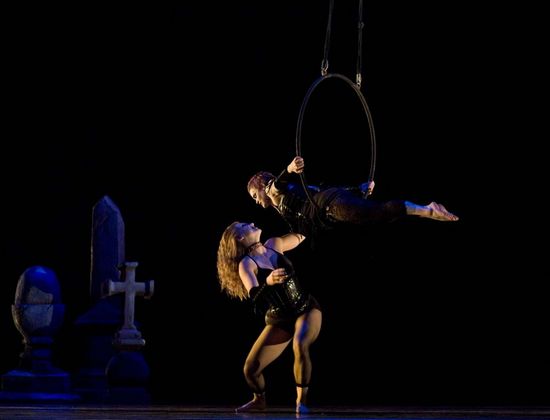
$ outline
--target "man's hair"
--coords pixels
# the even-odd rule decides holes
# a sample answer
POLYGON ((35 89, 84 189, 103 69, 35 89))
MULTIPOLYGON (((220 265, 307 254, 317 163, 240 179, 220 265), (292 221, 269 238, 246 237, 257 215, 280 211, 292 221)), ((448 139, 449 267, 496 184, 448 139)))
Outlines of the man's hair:
POLYGON ((258 189, 258 188, 262 188, 266 186, 271 180, 275 179, 275 177, 272 173, 264 171, 260 171, 253 175, 248 182, 247 187, 247 191, 251 191, 249 190, 254 187, 258 189))

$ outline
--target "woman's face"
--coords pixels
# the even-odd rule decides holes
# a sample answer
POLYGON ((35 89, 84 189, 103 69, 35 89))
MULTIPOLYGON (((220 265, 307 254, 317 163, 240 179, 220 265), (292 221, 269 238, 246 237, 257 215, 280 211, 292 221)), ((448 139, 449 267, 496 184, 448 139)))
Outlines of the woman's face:
POLYGON ((252 198, 256 203, 264 208, 267 208, 272 205, 272 201, 271 199, 266 193, 263 186, 258 185, 254 185, 249 189, 249 193, 252 198))
POLYGON ((238 235, 241 239, 240 240, 244 246, 248 246, 259 241, 262 230, 258 228, 252 223, 240 223, 236 225, 238 235))

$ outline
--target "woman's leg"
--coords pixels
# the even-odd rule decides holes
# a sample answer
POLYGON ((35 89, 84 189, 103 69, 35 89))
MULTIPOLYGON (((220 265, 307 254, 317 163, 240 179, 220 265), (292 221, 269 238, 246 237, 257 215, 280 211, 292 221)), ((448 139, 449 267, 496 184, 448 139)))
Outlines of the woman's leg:
POLYGON ((320 310, 316 309, 312 310, 302 315, 297 319, 293 343, 294 361, 294 373, 297 389, 296 412, 304 414, 309 411, 306 405, 308 388, 311 377, 312 366, 309 351, 309 347, 317 338, 320 332, 322 321, 322 314, 320 310))
POLYGON ((262 410, 266 407, 265 393, 265 381, 262 373, 266 366, 278 358, 290 342, 292 335, 288 332, 278 327, 267 325, 262 332, 252 347, 248 355, 243 369, 245 378, 248 384, 254 393, 254 398, 246 404, 236 409, 236 413, 262 410))

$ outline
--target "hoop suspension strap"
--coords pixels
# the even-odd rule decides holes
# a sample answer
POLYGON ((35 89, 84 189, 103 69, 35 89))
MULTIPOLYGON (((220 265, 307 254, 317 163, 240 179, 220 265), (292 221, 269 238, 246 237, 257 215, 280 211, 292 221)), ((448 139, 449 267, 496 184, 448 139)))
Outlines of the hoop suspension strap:
MULTIPOLYGON (((363 0, 359 0, 358 11, 358 19, 357 28, 358 34, 357 51, 356 74, 356 84, 360 89, 362 81, 362 34, 364 26, 363 17, 363 0)), ((334 0, 329 0, 329 9, 325 37, 323 57, 321 65, 321 75, 325 77, 328 73, 329 61, 329 55, 331 36, 332 18, 334 6, 334 0)))

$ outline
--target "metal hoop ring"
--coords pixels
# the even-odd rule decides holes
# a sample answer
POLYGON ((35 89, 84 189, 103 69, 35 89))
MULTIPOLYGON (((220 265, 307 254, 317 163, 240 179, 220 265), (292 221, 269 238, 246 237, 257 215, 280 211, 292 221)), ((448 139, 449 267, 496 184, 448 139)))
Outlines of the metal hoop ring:
MULTIPOLYGON (((344 75, 336 73, 328 73, 318 78, 310 87, 305 96, 300 109, 297 123, 296 134, 296 155, 301 157, 301 147, 302 127, 305 111, 310 98, 315 89, 325 80, 332 78, 334 78, 342 80, 352 87, 361 102, 363 109, 368 121, 370 137, 371 157, 368 180, 372 181, 374 177, 376 162, 376 141, 373 120, 371 113, 365 98, 360 89, 356 84, 344 75)), ((299 174, 303 188, 310 202, 317 208, 317 205, 313 200, 307 186, 304 172, 299 174)))

